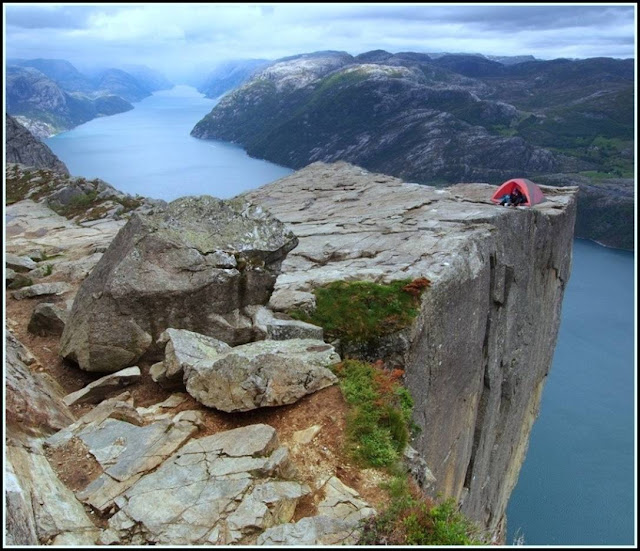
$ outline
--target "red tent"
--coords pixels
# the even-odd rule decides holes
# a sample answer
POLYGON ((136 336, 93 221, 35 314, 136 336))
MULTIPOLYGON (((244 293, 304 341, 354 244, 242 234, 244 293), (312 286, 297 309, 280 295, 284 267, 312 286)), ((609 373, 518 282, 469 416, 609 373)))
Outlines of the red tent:
POLYGON ((521 205, 530 206, 543 202, 545 198, 539 187, 534 183, 527 179, 518 178, 509 180, 503 183, 492 196, 491 200, 495 203, 499 203, 502 197, 507 194, 511 194, 514 188, 518 188, 523 193, 527 200, 521 205))

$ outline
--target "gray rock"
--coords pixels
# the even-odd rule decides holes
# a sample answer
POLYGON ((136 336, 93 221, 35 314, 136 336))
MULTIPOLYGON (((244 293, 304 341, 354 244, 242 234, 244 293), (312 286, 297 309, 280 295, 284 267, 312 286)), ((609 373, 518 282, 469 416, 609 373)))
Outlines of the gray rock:
POLYGON ((186 419, 175 421, 163 419, 144 426, 138 426, 112 418, 108 418, 98 424, 91 423, 79 429, 74 435, 82 440, 91 453, 104 469, 104 473, 77 494, 78 499, 102 512, 111 508, 114 500, 134 484, 146 473, 153 470, 187 441, 198 429, 194 423, 186 419))
POLYGON ((64 282, 54 282, 50 283, 38 283, 12 292, 12 296, 17 300, 21 300, 25 298, 30 298, 42 296, 53 295, 59 296, 71 290, 71 286, 64 282))
POLYGON ((414 401, 414 420, 422 429, 413 443, 435 477, 434 492, 449 496, 461 496, 468 484, 469 490, 461 511, 499 537, 509 496, 521 467, 555 345, 563 295, 570 273, 577 189, 541 186, 547 201, 530 208, 504 209, 489 201, 497 187, 486 184, 461 184, 443 189, 404 183, 396 178, 366 172, 347 163, 315 163, 285 178, 245 194, 250 200, 264 205, 284 222, 296 228, 300 244, 284 261, 269 305, 284 304, 293 293, 308 293, 331 281, 348 279, 387 282, 397 279, 426 277, 432 284, 421 297, 420 313, 408 331, 406 348, 399 359, 404 363, 404 381, 414 401))
POLYGON ((64 329, 65 324, 68 318, 68 311, 63 309, 52 303, 40 303, 35 308, 32 314, 27 328, 29 332, 39 336, 56 335, 61 335, 64 329))
POLYGON ((87 403, 96 403, 102 401, 107 395, 139 380, 141 376, 140 367, 134 366, 105 376, 93 382, 81 389, 66 396, 63 401, 66 405, 70 406, 74 404, 87 403))
POLYGON ((9 253, 5 253, 5 265, 9 268, 16 272, 22 272, 24 273, 37 268, 37 264, 32 259, 27 256, 19 256, 9 253))
POLYGON ((254 317, 254 324, 264 332, 267 339, 272 340, 307 339, 313 339, 322 341, 324 333, 323 328, 312 324, 296 320, 280 314, 274 314, 271 310, 259 306, 254 317))
POLYGON ((426 494, 431 495, 435 484, 437 482, 423 457, 411 446, 407 445, 403 453, 403 459, 409 470, 412 477, 418 485, 426 494))
POLYGON ((280 524, 267 529, 257 537, 256 543, 259 547, 272 545, 281 546, 298 546, 313 545, 317 546, 354 545, 358 542, 361 532, 355 528, 353 524, 339 519, 321 516, 304 517, 295 523, 280 524))
POLYGON ((265 304, 269 298, 283 259, 297 243, 296 237, 262 208, 257 208, 242 200, 223 201, 207 196, 178 199, 169 204, 166 208, 148 216, 134 215, 119 233, 79 290, 61 341, 61 354, 87 371, 114 371, 133 364, 146 352, 150 357, 159 356, 160 348, 151 345, 169 327, 187 329, 218 338, 232 345, 250 341, 256 337, 251 321, 242 311, 246 306, 265 304), (238 264, 230 269, 231 255, 238 264))
POLYGON ((16 516, 22 512, 22 518, 32 518, 27 524, 23 524, 22 536, 13 531, 13 540, 20 539, 22 543, 33 538, 33 533, 30 529, 31 522, 35 529, 38 544, 53 542, 56 537, 62 536, 64 541, 68 538, 78 538, 89 533, 97 535, 96 527, 82 505, 73 494, 59 479, 44 456, 36 453, 30 453, 22 448, 8 446, 6 452, 6 458, 16 478, 10 479, 10 485, 5 490, 10 508, 7 512, 10 519, 16 520, 16 516), (22 498, 24 509, 17 507, 16 501, 22 498))
POLYGON ((337 379, 327 367, 341 361, 332 346, 317 340, 292 339, 285 341, 261 341, 238 346, 228 351, 219 352, 210 348, 209 360, 195 362, 191 365, 184 364, 184 378, 187 392, 204 405, 228 412, 250 410, 262 407, 290 404, 309 394, 336 383, 337 379))
POLYGON ((299 498, 309 493, 311 488, 297 482, 270 478, 274 474, 264 466, 274 463, 274 457, 280 449, 275 429, 266 425, 251 425, 189 442, 152 473, 146 475, 116 500, 120 511, 109 520, 109 530, 104 541, 125 543, 137 542, 178 545, 243 543, 267 527, 290 521, 299 498))
POLYGON ((376 514, 375 510, 362 500, 357 492, 343 483, 339 478, 333 476, 323 486, 324 497, 317 507, 319 516, 324 516, 332 518, 336 518, 356 526, 361 520, 368 518, 376 514))
POLYGON ((229 345, 215 338, 186 330, 169 328, 160 336, 158 343, 166 343, 165 350, 165 357, 161 368, 154 369, 153 377, 155 381, 178 378, 182 381, 184 368, 210 365, 212 360, 218 357, 219 353, 225 353, 233 349, 229 345))
POLYGON ((29 368, 34 359, 30 352, 7 329, 5 345, 6 354, 5 367, 5 422, 7 442, 14 445, 18 443, 29 444, 62 429, 74 422, 74 416, 63 401, 64 393, 58 384, 52 379, 29 368))
POLYGON ((16 279, 17 273, 12 269, 7 267, 5 270, 5 285, 8 286, 16 279))

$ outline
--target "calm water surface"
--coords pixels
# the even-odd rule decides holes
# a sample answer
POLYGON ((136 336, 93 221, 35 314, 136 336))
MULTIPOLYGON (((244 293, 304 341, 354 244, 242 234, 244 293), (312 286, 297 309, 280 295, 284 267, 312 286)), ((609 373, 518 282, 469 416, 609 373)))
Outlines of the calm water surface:
POLYGON ((72 175, 90 178, 99 177, 121 191, 169 201, 182 196, 206 194, 221 198, 230 198, 241 192, 255 188, 290 174, 292 170, 264 161, 250 158, 242 148, 223 142, 193 138, 189 134, 197 122, 214 107, 216 100, 206 99, 192 87, 177 86, 171 90, 158 92, 136 104, 133 110, 113 116, 95 119, 72 130, 44 140, 54 153, 66 164, 72 175))
POLYGON ((585 240, 574 240, 572 273, 564 295, 560 330, 552 367, 543 393, 539 417, 533 427, 527 455, 507 509, 508 543, 513 543, 515 536, 522 535, 526 545, 634 545, 635 503, 634 447, 635 429, 634 394, 636 373, 634 359, 634 256, 632 252, 609 249, 585 240))
MULTIPOLYGON (((508 508, 508 544, 521 534, 528 545, 630 545, 634 543, 634 380, 634 254, 608 249, 587 241, 575 240, 572 273, 565 295, 559 337, 553 364, 542 398, 541 412, 533 428, 527 456, 508 508)), ((210 194, 224 199, 290 174, 292 170, 248 157, 241 148, 221 142, 199 140, 188 136, 192 128, 216 104, 189 87, 179 86, 169 91, 157 92, 126 113, 94 120, 73 130, 45 141, 66 164, 74 176, 100 177, 124 192, 168 200, 187 195, 210 194)))

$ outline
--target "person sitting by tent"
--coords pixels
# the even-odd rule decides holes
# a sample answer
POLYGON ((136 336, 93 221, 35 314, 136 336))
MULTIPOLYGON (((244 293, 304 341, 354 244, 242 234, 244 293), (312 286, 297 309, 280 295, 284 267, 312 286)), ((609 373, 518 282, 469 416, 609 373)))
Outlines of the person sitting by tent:
POLYGON ((526 202, 526 198, 522 192, 516 187, 515 187, 510 197, 510 205, 513 206, 518 206, 523 203, 526 202))
POLYGON ((526 198, 522 192, 515 186, 511 193, 505 195, 500 198, 500 205, 505 206, 517 206, 525 202, 526 198))

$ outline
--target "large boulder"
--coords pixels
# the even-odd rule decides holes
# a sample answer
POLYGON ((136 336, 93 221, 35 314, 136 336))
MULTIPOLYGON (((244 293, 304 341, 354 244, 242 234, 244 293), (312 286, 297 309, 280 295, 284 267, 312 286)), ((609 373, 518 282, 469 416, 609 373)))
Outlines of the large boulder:
POLYGON ((150 359, 162 350, 156 342, 161 333, 169 327, 190 330, 217 338, 233 346, 265 337, 253 323, 250 310, 269 301, 282 262, 289 251, 297 245, 297 238, 266 211, 242 199, 222 200, 207 196, 179 198, 164 208, 146 216, 135 214, 120 231, 79 290, 61 340, 61 355, 76 362, 83 370, 112 372, 133 365, 146 353, 150 359))
POLYGON ((204 405, 228 412, 247 411, 262 407, 279 406, 293 403, 307 395, 337 383, 337 377, 327 368, 341 360, 332 346, 321 341, 310 339, 292 339, 284 341, 266 340, 246 344, 227 350, 208 349, 207 353, 197 356, 190 362, 181 364, 184 371, 184 380, 187 392, 204 405))

